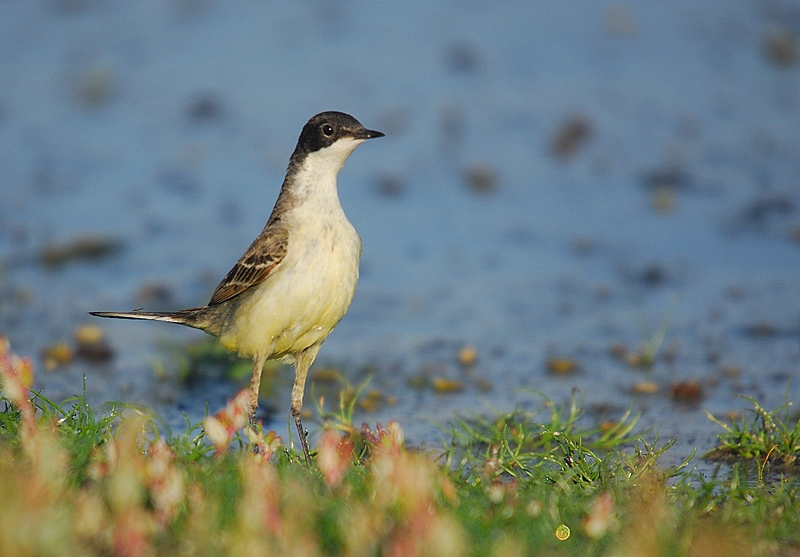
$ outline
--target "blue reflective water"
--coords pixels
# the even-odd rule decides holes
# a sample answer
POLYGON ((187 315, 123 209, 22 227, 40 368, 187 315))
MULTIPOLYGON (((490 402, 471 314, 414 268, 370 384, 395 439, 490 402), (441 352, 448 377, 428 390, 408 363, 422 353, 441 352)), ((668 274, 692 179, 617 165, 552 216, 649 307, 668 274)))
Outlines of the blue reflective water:
MULTIPOLYGON (((341 203, 364 239, 362 278, 352 309, 320 352, 319 362, 341 366, 355 383, 366 364, 375 372, 371 384, 398 402, 358 417, 366 421, 399 419, 411 441, 434 443, 446 434, 436 427, 454 414, 539 406, 535 388, 559 403, 579 389, 587 408, 619 416, 629 405, 643 412, 642 425, 679 440, 670 462, 710 448, 718 428, 704 417, 747 407, 735 394, 755 395, 768 409, 782 403, 800 361, 800 118, 800 68, 779 46, 797 49, 800 11, 794 2, 610 2, 506 3, 501 7, 479 2, 238 2, 232 5, 201 0, 137 3, 63 0, 39 3, 7 1, 0 6, 0 328, 17 352, 35 355, 90 321, 86 311, 204 304, 216 284, 261 228, 272 206, 300 128, 311 115, 329 109, 347 111, 388 137, 360 147, 340 174, 341 203), (125 248, 112 258, 48 268, 36 257, 44 247, 87 233, 119 239, 125 248), (635 352, 664 322, 670 325, 652 372, 631 368, 610 353, 616 344, 635 352), (465 390, 451 395, 409 388, 409 380, 424 374, 464 381, 465 390), (668 387, 681 380, 698 380, 707 396, 694 406, 673 404, 668 387), (576 375, 558 378, 545 371, 549 357, 573 357, 581 367, 576 375), (467 374, 455 360, 459 348, 475 345, 479 362, 467 374), (554 154, 553 139, 573 122, 587 134, 574 133, 554 154), (630 389, 643 380, 661 385, 656 395, 631 396, 630 389)), ((110 365, 73 364, 49 373, 38 368, 37 384, 53 399, 79 392, 84 372, 91 399, 146 403, 176 424, 222 406, 238 386, 211 380, 187 389, 168 377, 175 365, 158 340, 197 340, 203 334, 167 325, 101 322, 117 355, 110 365), (165 364, 167 380, 152 372, 165 364)), ((291 374, 284 374, 277 394, 264 404, 273 407, 274 426, 283 433, 291 374)), ((800 398, 796 379, 788 399, 800 398)))

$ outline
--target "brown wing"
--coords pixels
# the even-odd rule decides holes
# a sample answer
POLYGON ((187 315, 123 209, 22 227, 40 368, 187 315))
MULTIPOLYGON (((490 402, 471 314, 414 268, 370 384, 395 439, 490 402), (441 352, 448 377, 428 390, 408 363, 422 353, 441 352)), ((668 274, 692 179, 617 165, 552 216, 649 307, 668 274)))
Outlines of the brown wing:
POLYGON ((214 305, 222 303, 240 294, 246 290, 264 281, 270 274, 282 261, 286 253, 288 241, 288 233, 283 227, 273 225, 265 228, 216 288, 208 305, 214 305))

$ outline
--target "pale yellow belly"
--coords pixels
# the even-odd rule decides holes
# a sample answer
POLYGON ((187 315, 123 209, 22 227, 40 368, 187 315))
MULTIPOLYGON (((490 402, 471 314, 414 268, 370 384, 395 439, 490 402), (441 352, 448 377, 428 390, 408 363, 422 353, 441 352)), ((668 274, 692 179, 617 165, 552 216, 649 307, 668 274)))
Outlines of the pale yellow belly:
POLYGON ((291 239, 285 259, 272 275, 250 292, 243 294, 222 330, 219 339, 223 346, 244 356, 252 357, 262 355, 268 358, 290 358, 294 354, 323 341, 345 314, 349 307, 356 289, 360 251, 360 240, 349 222, 339 235, 332 236, 321 230, 308 230, 308 237, 291 239), (326 238, 325 242, 315 239, 320 237, 326 238))

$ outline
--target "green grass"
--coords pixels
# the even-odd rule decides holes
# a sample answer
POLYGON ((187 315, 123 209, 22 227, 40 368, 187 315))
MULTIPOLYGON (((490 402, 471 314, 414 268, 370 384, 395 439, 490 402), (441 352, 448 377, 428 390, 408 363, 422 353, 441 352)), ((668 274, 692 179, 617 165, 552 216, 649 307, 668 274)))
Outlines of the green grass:
POLYGON ((709 460, 749 464, 756 469, 759 484, 764 484, 764 474, 786 472, 800 475, 800 419, 790 414, 791 403, 788 402, 773 411, 766 411, 753 397, 742 397, 751 403, 753 417, 750 422, 747 415, 742 415, 739 421, 728 424, 708 413, 709 419, 716 423, 724 430, 719 437, 719 446, 703 456, 709 460))
MULTIPOLYGON (((213 444, 200 423, 171 433, 157 417, 121 403, 93 410, 81 395, 61 406, 17 387, 19 361, 0 357, 3 390, 0 394, 0 557, 35 555, 342 555, 503 555, 674 556, 685 555, 784 555, 800 553, 800 483, 793 467, 768 468, 770 463, 798 457, 798 427, 784 407, 768 413, 752 400, 755 419, 730 425, 714 419, 723 429, 718 443, 734 458, 707 477, 693 469, 689 460, 675 467, 659 468, 658 459, 672 444, 648 443, 632 433, 638 418, 626 412, 615 421, 593 425, 584 414, 578 399, 559 405, 543 397, 539 411, 457 418, 441 451, 426 453, 406 448, 398 423, 375 429, 353 427, 352 418, 359 389, 347 389, 336 411, 319 410, 324 429, 311 467, 268 432, 233 429, 213 444)), ((233 405, 215 417, 219 424, 236 423, 233 405)))

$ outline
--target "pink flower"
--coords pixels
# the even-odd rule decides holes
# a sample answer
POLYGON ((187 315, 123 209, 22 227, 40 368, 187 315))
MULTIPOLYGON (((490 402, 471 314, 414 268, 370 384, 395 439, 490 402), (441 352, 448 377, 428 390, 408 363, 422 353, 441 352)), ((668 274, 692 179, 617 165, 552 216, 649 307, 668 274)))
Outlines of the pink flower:
POLYGON ((376 425, 376 433, 372 432, 367 424, 363 423, 361 428, 362 436, 368 444, 379 451, 390 453, 396 455, 404 448, 404 431, 397 421, 392 420, 388 424, 386 429, 378 422, 376 425))
POLYGON ((248 420, 248 414, 250 406, 249 401, 249 389, 242 389, 233 400, 229 401, 225 408, 213 416, 206 417, 204 421, 204 428, 206 435, 214 444, 218 454, 224 453, 227 449, 229 444, 238 430, 246 424, 248 420))
POLYGON ((348 467, 352 461, 354 449, 354 444, 348 435, 340 436, 335 430, 326 430, 322 434, 318 447, 317 465, 324 477, 326 482, 332 489, 336 489, 340 484, 348 467))
POLYGON ((606 491, 597 496, 594 500, 591 506, 588 514, 583 521, 583 528, 588 537, 595 539, 603 537, 609 529, 613 528, 615 524, 615 500, 614 495, 610 492, 606 491))
POLYGON ((150 489, 150 496, 160 524, 165 525, 176 516, 185 498, 185 483, 181 472, 174 464, 175 454, 163 438, 159 438, 149 446, 148 457, 145 461, 146 483, 150 489))
POLYGON ((27 393, 33 385, 34 374, 32 363, 29 358, 21 358, 10 352, 10 344, 7 338, 0 336, 0 383, 3 395, 22 412, 24 425, 29 428, 35 425, 34 416, 35 412, 27 393))
POLYGON ((281 436, 277 436, 275 431, 271 431, 264 433, 259 424, 257 429, 251 427, 246 429, 246 433, 248 440, 250 451, 255 460, 260 463, 264 463, 268 462, 281 446, 282 442, 281 436))

